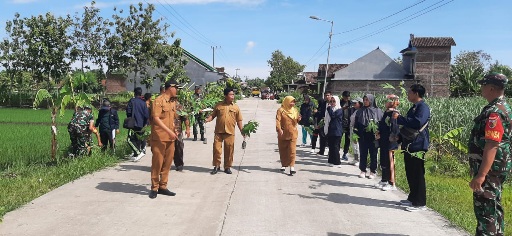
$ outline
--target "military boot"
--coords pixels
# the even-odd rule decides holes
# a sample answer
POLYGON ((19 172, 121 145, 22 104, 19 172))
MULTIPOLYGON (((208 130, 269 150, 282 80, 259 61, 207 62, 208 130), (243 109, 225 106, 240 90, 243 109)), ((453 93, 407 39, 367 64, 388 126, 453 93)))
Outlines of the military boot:
POLYGON ((193 141, 197 141, 197 135, 195 133, 194 136, 193 141))
POLYGON ((201 134, 201 139, 199 140, 204 141, 205 140, 204 135, 205 134, 201 134))

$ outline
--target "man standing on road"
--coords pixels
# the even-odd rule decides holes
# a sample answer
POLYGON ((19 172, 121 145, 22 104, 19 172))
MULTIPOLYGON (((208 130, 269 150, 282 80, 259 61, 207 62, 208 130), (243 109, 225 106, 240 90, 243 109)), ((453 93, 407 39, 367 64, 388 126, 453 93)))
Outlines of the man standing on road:
POLYGON ((151 149, 153 156, 152 155, 151 176, 151 190, 149 196, 152 199, 157 197, 157 194, 161 194, 171 196, 175 196, 176 194, 167 189, 168 177, 175 153, 175 142, 178 137, 176 131, 176 119, 180 120, 177 111, 177 91, 178 85, 175 80, 170 80, 165 83, 165 92, 154 100, 152 107, 152 114, 153 122, 151 128, 151 149))
POLYGON ((504 235, 504 212, 501 202, 502 188, 503 184, 507 178, 512 166, 510 145, 512 130, 511 124, 512 120, 512 111, 504 96, 504 89, 508 80, 503 74, 493 73, 486 76, 477 82, 481 85, 481 94, 489 103, 475 119, 469 142, 469 152, 470 168, 473 178, 469 185, 473 192, 474 211, 477 220, 476 235, 504 235))
MULTIPOLYGON (((201 139, 199 140, 203 141, 205 140, 204 135, 205 131, 204 126, 204 115, 201 110, 199 113, 195 115, 195 122, 193 126, 193 134, 194 136, 193 141, 197 141, 197 137, 198 133, 197 126, 199 126, 199 132, 201 136, 201 139)), ((203 97, 201 93, 201 86, 199 85, 197 86, 195 86, 194 97, 196 101, 199 101, 203 99, 203 97)))
POLYGON ((149 111, 146 103, 143 99, 142 94, 142 88, 137 86, 134 90, 135 97, 129 100, 126 110, 127 117, 133 117, 135 120, 135 124, 134 128, 129 130, 128 141, 129 145, 133 150, 133 161, 137 161, 141 159, 145 154, 145 150, 146 144, 145 140, 141 140, 137 135, 137 133, 140 137, 143 133, 142 128, 148 124, 149 115, 149 111))
MULTIPOLYGON (((318 122, 319 122, 326 117, 325 116, 327 105, 331 98, 332 93, 330 91, 326 91, 324 95, 324 100, 319 101, 318 110, 315 116, 318 122)), ((319 151, 317 154, 321 155, 325 155, 325 150, 327 143, 327 138, 324 131, 323 126, 321 127, 318 125, 314 128, 319 130, 319 151)))
POLYGON ((232 174, 230 169, 232 165, 234 152, 235 128, 236 124, 242 134, 242 115, 238 106, 234 102, 234 93, 232 88, 226 88, 224 91, 224 100, 216 105, 212 113, 204 122, 209 122, 216 118, 217 118, 216 122, 213 149, 213 165, 214 167, 211 173, 213 175, 217 173, 220 169, 222 146, 223 141, 224 143, 224 172, 227 174, 232 174))
POLYGON ((407 95, 408 100, 414 105, 408 111, 405 117, 397 114, 393 116, 397 119, 397 124, 404 126, 401 130, 402 143, 401 146, 404 151, 404 161, 406 176, 410 191, 407 200, 400 201, 400 205, 407 206, 406 211, 415 211, 426 210, 426 190, 424 161, 424 157, 429 147, 429 132, 427 127, 430 116, 430 108, 423 100, 426 90, 421 84, 414 84, 409 88, 407 95), (407 136, 404 130, 412 130, 408 133, 417 133, 417 135, 407 136))

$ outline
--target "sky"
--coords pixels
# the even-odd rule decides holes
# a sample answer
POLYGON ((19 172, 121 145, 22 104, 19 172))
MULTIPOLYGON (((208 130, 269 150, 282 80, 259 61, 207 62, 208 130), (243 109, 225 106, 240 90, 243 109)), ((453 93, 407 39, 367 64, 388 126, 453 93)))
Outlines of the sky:
MULTIPOLYGON (((304 72, 314 72, 318 70, 318 65, 327 63, 329 36, 332 24, 332 36, 329 63, 348 64, 370 52, 378 47, 392 58, 401 57, 399 51, 406 48, 411 34, 417 37, 452 37, 457 44, 452 49, 452 59, 462 51, 471 51, 482 50, 491 55, 492 59, 512 67, 512 19, 511 15, 512 1, 508 0, 311 0, 113 0, 96 0, 96 6, 101 9, 101 15, 110 19, 114 8, 129 10, 129 4, 145 3, 155 4, 154 17, 170 25, 170 31, 176 32, 173 40, 180 37, 183 48, 214 67, 224 67, 226 72, 232 76, 239 76, 243 79, 267 78, 271 69, 268 64, 273 51, 279 50, 285 55, 306 66, 304 72), (309 16, 315 16, 324 20, 314 20, 309 16)), ((83 12, 83 6, 89 5, 91 1, 75 0, 0 0, 3 14, 0 15, 0 39, 5 37, 5 22, 13 19, 16 12, 20 13, 21 17, 51 13, 58 16, 72 15, 83 12)))

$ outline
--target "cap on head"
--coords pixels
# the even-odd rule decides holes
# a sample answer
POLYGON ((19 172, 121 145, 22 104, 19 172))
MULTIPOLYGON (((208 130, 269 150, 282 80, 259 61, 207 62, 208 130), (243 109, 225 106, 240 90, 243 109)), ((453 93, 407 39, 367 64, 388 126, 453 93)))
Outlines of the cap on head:
POLYGON ((488 74, 480 80, 476 82, 480 84, 480 85, 484 85, 491 84, 496 85, 501 87, 505 87, 505 86, 508 82, 508 80, 506 76, 500 73, 493 72, 493 73, 488 74))
POLYGON ((351 100, 352 103, 357 103, 358 102, 362 103, 363 101, 363 99, 358 97, 356 98, 351 100))
POLYGON ((170 80, 165 82, 165 89, 168 89, 170 87, 175 87, 177 90, 179 87, 179 85, 176 80, 172 79, 170 80))

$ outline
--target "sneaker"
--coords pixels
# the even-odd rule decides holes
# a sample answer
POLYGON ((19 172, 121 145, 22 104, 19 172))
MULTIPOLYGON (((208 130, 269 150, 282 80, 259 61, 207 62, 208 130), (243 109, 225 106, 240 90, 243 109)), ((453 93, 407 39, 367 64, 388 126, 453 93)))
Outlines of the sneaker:
POLYGON ((373 188, 381 188, 387 184, 389 183, 386 181, 381 181, 373 186, 375 187, 373 188))
POLYGON ((395 185, 392 185, 388 183, 389 184, 387 184, 383 186, 382 186, 381 190, 382 188, 382 191, 392 191, 397 190, 397 189, 395 185))
POLYGON ((340 159, 343 161, 348 161, 348 159, 347 154, 343 154, 342 158, 340 159))
POLYGON ((397 205, 409 207, 412 206, 412 202, 411 202, 408 200, 402 200, 398 202, 397 205))
POLYGON ((310 153, 315 153, 315 149, 311 149, 310 153))
POLYGON ((332 167, 341 168, 342 167, 341 163, 340 165, 335 165, 332 167))
POLYGON ((143 157, 144 157, 145 154, 142 152, 140 152, 138 156, 137 154, 137 156, 133 158, 133 162, 137 162, 143 157))
POLYGON ((355 166, 359 166, 359 161, 354 160, 354 162, 353 160, 350 164, 355 166))
POLYGON ((172 192, 168 189, 158 189, 158 192, 156 193, 169 196, 174 196, 177 194, 173 192, 172 192))
POLYGON ((376 173, 374 173, 370 172, 370 175, 367 177, 370 179, 374 179, 376 177, 376 173))
POLYGON ((366 174, 366 172, 362 172, 359 174, 359 178, 365 178, 366 174))
POLYGON ((411 207, 407 207, 405 210, 410 212, 423 211, 427 210, 427 207, 425 206, 409 206, 411 207))
POLYGON ((319 153, 315 153, 321 156, 325 156, 325 154, 323 153, 317 152, 319 153))
POLYGON ((303 148, 307 146, 304 144, 300 144, 300 148, 303 148))
POLYGON ((280 172, 284 172, 286 168, 287 167, 281 167, 280 170, 280 172))

